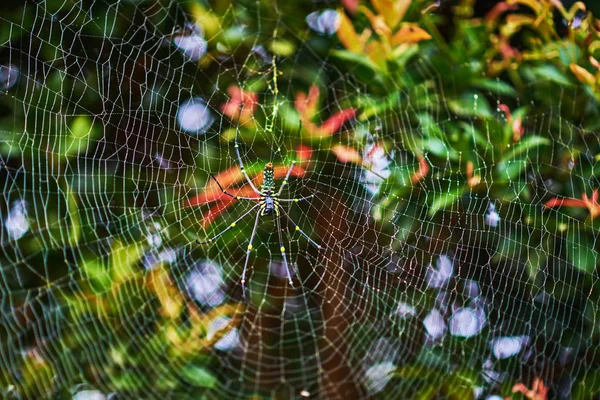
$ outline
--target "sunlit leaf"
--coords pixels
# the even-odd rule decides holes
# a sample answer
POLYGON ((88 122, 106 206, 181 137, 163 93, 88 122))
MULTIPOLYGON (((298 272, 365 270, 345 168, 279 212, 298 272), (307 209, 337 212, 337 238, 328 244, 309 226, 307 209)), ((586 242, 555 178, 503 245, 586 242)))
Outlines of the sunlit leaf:
POLYGON ((339 26, 337 31, 337 35, 340 41, 344 46, 348 50, 355 53, 361 53, 363 49, 364 43, 356 32, 354 26, 352 22, 346 15, 344 11, 340 9, 338 12, 340 21, 339 22, 339 26))
POLYGON ((385 20, 387 25, 392 29, 394 29, 404 17, 412 1, 410 0, 372 0, 373 5, 380 15, 382 15, 385 20))

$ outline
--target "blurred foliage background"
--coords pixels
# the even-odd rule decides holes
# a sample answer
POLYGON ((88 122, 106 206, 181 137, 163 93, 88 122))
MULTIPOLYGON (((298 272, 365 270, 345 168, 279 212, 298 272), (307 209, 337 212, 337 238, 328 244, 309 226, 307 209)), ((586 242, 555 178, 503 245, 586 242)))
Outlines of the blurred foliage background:
POLYGON ((461 1, 402 0, 282 1, 44 0, 7 3, 0 19, 0 181, 2 185, 0 253, 0 388, 3 398, 114 398, 251 398, 594 399, 600 392, 598 241, 600 144, 600 24, 598 3, 551 0, 461 1), (246 301, 238 284, 254 217, 250 216, 211 247, 194 244, 219 232, 244 213, 235 200, 223 195, 209 174, 238 196, 250 195, 233 152, 236 131, 248 173, 259 183, 265 162, 274 161, 278 183, 293 159, 297 162, 289 187, 296 196, 318 193, 314 201, 289 210, 294 221, 326 249, 320 250, 284 229, 292 251, 296 289, 289 288, 281 272, 278 238, 270 221, 261 227, 246 301))

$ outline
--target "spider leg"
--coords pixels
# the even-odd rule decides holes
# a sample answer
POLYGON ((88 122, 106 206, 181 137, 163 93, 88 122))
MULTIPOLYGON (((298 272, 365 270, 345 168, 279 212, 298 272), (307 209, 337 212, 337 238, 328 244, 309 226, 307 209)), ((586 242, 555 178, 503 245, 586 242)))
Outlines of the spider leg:
POLYGON ((249 177, 244 167, 244 166, 240 153, 239 149, 238 140, 239 129, 236 129, 236 134, 235 139, 234 146, 238 160, 239 165, 242 173, 246 180, 250 185, 254 191, 256 193, 260 195, 261 194, 260 192, 253 183, 249 177))
POLYGON ((311 195, 303 197, 291 199, 277 199, 281 202, 297 202, 307 200, 316 196, 318 194, 311 194, 311 195))
POLYGON ((221 185, 213 174, 211 173, 210 175, 212 179, 216 182, 222 192, 228 196, 239 200, 259 200, 260 198, 261 197, 254 198, 256 197, 242 197, 234 195, 226 191, 221 185))
POLYGON ((226 228, 218 234, 215 236, 205 241, 199 241, 197 238, 196 241, 199 244, 205 244, 213 242, 215 240, 232 228, 236 226, 237 223, 258 207, 261 205, 257 204, 256 204, 226 228))
POLYGON ((284 179, 276 196, 280 196, 283 191, 284 187, 288 184, 289 175, 290 176, 295 164, 295 160, 294 162, 293 160, 286 175, 284 179))
POLYGON ((284 264, 289 282, 290 285, 293 289, 293 283, 287 259, 285 246, 284 246, 282 233, 279 215, 278 211, 275 215, 275 217, 277 228, 280 246, 280 251, 281 251, 284 264))
POLYGON ((289 221, 294 227, 294 229, 307 239, 310 243, 319 249, 323 248, 322 247, 322 246, 310 238, 293 220, 282 208, 281 211, 286 217, 289 221))
MULTIPOLYGON (((243 295, 244 299, 246 298, 245 291, 245 285, 247 268, 252 248, 252 243, 256 233, 258 224, 259 218, 261 214, 261 210, 258 210, 257 213, 254 226, 252 231, 247 249, 244 267, 242 274, 242 279, 241 279, 243 295)), ((252 208, 255 209, 258 205, 252 208)))

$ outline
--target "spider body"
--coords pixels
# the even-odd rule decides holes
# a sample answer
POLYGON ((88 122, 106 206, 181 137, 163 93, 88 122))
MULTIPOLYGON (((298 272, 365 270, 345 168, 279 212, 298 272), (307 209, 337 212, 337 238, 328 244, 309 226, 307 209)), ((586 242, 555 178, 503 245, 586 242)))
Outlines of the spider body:
POLYGON ((213 178, 223 193, 238 200, 244 200, 256 203, 240 217, 217 235, 205 241, 196 240, 200 244, 204 244, 211 243, 226 232, 236 226, 238 222, 244 218, 253 211, 257 210, 254 226, 248 244, 246 252, 246 257, 241 279, 243 294, 245 298, 245 283, 248 264, 251 252, 253 248, 252 244, 257 231, 257 227, 259 222, 259 217, 270 216, 274 217, 276 224, 282 258, 286 269, 289 284, 293 287, 292 277, 287 260, 286 251, 283 241, 282 230, 280 220, 281 213, 294 225, 294 229, 307 239, 310 243, 319 249, 322 247, 318 244, 299 228, 281 206, 280 202, 298 202, 313 198, 315 194, 303 197, 282 199, 280 196, 288 182, 291 173, 294 167, 293 161, 278 191, 275 191, 275 180, 274 167, 272 162, 267 163, 263 171, 263 183, 259 189, 255 186, 245 170, 240 154, 237 142, 237 133, 236 131, 235 147, 240 169, 246 181, 251 187, 258 197, 241 197, 233 195, 223 188, 216 178, 211 173, 211 178, 213 178))
POLYGON ((279 216, 279 206, 278 195, 274 193, 275 186, 274 181, 274 169, 273 164, 270 162, 265 165, 263 173, 264 177, 263 184, 261 188, 261 197, 259 203, 260 204, 261 216, 272 215, 274 212, 276 216, 279 216))
POLYGON ((278 210, 279 205, 277 197, 270 194, 268 194, 261 198, 263 199, 259 202, 261 211, 261 216, 270 215, 274 213, 278 216, 279 214, 279 208, 278 210))

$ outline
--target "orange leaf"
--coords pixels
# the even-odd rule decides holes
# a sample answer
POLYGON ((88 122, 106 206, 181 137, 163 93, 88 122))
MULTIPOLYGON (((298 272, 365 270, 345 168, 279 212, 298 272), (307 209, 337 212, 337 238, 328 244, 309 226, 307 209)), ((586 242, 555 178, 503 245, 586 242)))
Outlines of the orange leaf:
MULTIPOLYGON (((218 200, 223 193, 215 181, 211 177, 202 193, 188 200, 187 205, 189 207, 207 203, 218 200)), ((219 173, 215 177, 224 189, 241 182, 244 178, 238 166, 233 166, 219 173)))
POLYGON ((352 147, 343 145, 334 145, 331 150, 337 157, 340 162, 347 163, 353 163, 361 165, 362 163, 362 158, 358 151, 352 147))
POLYGON ((392 44, 397 45, 408 43, 411 44, 426 40, 430 40, 432 38, 431 35, 421 28, 415 25, 411 24, 405 24, 395 34, 392 39, 392 44))
POLYGON ((470 187, 474 187, 478 185, 480 183, 481 179, 478 175, 474 175, 474 165, 472 161, 468 161, 466 166, 466 170, 467 182, 470 187))
POLYGON ((570 64, 570 69, 572 73, 576 76, 578 80, 591 86, 595 86, 596 79, 593 74, 592 74, 584 68, 576 64, 570 64))
MULTIPOLYGON (((217 218, 231 206, 237 200, 223 193, 218 189, 220 193, 218 197, 209 198, 203 194, 197 196, 189 201, 190 205, 197 205, 210 202, 219 201, 216 205, 210 208, 207 213, 203 214, 202 221, 202 225, 205 229, 217 218)), ((226 189, 229 193, 242 197, 259 197, 250 186, 247 184, 240 188, 226 189)), ((288 171, 283 165, 274 166, 274 179, 281 179, 285 177, 288 171)), ((299 166, 295 165, 289 176, 298 177, 305 175, 305 169, 299 166)), ((262 184, 263 179, 263 175, 261 174, 256 180, 256 186, 262 184)))
MULTIPOLYGON (((207 227, 234 203, 238 200, 231 197, 221 193, 220 197, 212 201, 219 200, 218 204, 210 208, 202 217, 202 225, 205 229, 207 227)), ((254 191, 249 185, 246 185, 241 188, 230 190, 228 192, 241 197, 258 197, 254 191)))
POLYGON ((419 162, 419 170, 412 175, 411 182, 414 184, 418 182, 424 178, 428 174, 429 170, 429 166, 425 158, 424 157, 420 157, 419 162))
POLYGON ((217 204, 209 209, 202 217, 202 227, 206 228, 217 218, 233 204, 236 200, 228 196, 223 196, 222 200, 217 204))
MULTIPOLYGON (((244 197, 258 197, 249 185, 247 184, 239 188, 231 188, 231 186, 239 182, 244 181, 244 177, 240 171, 238 166, 233 166, 217 175, 216 178, 224 189, 233 195, 244 197)), ((193 197, 188 200, 186 206, 191 207, 221 200, 232 199, 231 197, 223 193, 215 181, 211 179, 210 183, 206 186, 203 192, 193 197)), ((286 176, 287 170, 285 166, 281 165, 274 166, 274 175, 275 179, 280 179, 286 176)), ((304 175, 305 169, 296 165, 289 176, 299 177, 304 175)), ((263 179, 262 173, 252 179, 256 187, 261 186, 263 179)))

